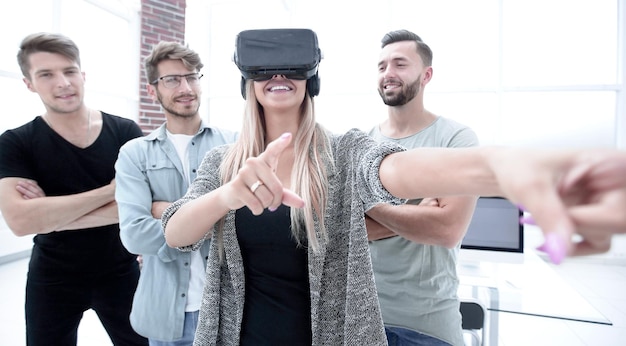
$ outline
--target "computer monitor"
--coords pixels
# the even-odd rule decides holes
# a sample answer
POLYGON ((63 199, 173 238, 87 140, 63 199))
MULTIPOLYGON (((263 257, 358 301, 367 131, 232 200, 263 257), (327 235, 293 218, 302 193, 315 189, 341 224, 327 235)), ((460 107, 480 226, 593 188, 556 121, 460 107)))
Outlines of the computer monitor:
POLYGON ((520 222, 520 217, 524 213, 517 206, 505 198, 497 197, 480 197, 477 201, 476 207, 466 234, 462 241, 459 253, 459 263, 466 262, 523 263, 524 241, 524 226, 520 222))

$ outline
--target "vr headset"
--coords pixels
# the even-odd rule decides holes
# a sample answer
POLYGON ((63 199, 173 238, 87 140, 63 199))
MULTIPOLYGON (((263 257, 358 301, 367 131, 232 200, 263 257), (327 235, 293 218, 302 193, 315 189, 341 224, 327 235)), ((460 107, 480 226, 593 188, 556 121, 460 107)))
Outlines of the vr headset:
POLYGON ((246 98, 246 80, 251 79, 257 81, 269 80, 275 75, 283 75, 290 79, 307 80, 307 90, 311 98, 319 94, 320 84, 318 73, 318 65, 322 58, 315 32, 308 29, 262 29, 260 30, 247 30, 239 33, 236 40, 236 47, 234 55, 234 61, 242 75, 241 86, 242 97, 246 98))

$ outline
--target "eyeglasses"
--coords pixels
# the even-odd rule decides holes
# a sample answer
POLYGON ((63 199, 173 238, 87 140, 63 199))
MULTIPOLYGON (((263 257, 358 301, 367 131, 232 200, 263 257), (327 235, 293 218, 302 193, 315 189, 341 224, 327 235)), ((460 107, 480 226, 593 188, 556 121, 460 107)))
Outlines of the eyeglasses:
POLYGON ((191 73, 193 74, 181 75, 169 75, 160 77, 151 82, 150 84, 156 84, 160 81, 162 81, 165 88, 171 89, 176 88, 180 86, 182 78, 185 78, 189 86, 194 86, 198 85, 200 80, 203 76, 203 74, 197 73, 191 73))

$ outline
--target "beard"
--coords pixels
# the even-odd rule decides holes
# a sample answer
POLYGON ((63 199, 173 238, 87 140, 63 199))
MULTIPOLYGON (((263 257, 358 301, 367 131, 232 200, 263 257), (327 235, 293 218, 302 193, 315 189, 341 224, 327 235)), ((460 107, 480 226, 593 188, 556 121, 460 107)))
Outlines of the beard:
POLYGON ((401 106, 406 104, 412 100, 420 91, 420 85, 421 75, 413 82, 405 87, 404 83, 401 90, 398 94, 387 96, 385 95, 382 86, 378 88, 379 94, 386 106, 401 106))
MULTIPOLYGON (((166 103, 163 99, 162 95, 157 91, 157 98, 161 106, 165 111, 174 116, 185 118, 190 118, 194 116, 198 113, 199 107, 199 103, 198 101, 195 107, 184 107, 180 110, 176 110, 175 107, 176 104, 175 101, 176 98, 172 99, 172 102, 166 103)), ((194 97, 198 100, 196 95, 189 95, 181 95, 177 97, 194 97)))

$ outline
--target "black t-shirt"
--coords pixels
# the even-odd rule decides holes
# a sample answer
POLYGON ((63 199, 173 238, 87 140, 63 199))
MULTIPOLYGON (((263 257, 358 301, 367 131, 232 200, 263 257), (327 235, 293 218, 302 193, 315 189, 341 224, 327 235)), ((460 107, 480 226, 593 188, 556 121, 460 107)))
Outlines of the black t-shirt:
MULTIPOLYGON (((42 118, 38 116, 32 121, 13 130, 8 130, 0 136, 0 178, 9 177, 20 177, 36 180, 47 196, 59 196, 80 193, 104 186, 110 183, 115 177, 114 164, 117 158, 120 147, 129 140, 142 135, 141 129, 131 120, 102 112, 103 123, 101 132, 96 140, 88 148, 79 148, 68 142, 48 126, 42 118)), ((81 273, 83 278, 91 274, 97 276, 106 274, 105 270, 118 271, 120 266, 134 261, 135 256, 128 253, 122 245, 119 236, 119 224, 115 224, 84 230, 77 230, 35 235, 30 270, 38 270, 49 275, 73 273, 81 273)))
POLYGON ((306 246, 298 245, 292 235, 290 224, 290 209, 282 204, 275 212, 265 210, 263 214, 255 217, 246 206, 236 211, 235 225, 243 260, 245 276, 245 299, 243 320, 241 334, 241 345, 311 345, 311 311, 306 246))

